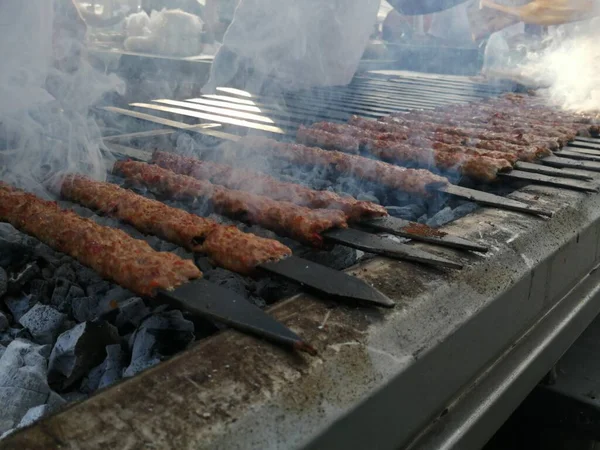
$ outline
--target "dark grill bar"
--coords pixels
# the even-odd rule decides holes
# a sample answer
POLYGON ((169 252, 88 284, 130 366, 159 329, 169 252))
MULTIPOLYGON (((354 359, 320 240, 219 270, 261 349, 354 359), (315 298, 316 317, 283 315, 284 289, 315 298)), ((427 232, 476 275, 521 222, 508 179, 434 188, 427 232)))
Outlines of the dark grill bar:
MULTIPOLYGON (((371 121, 417 109, 431 111, 499 97, 510 87, 485 85, 473 79, 387 71, 357 76, 349 86, 260 96, 223 89, 216 95, 185 99, 163 99, 131 103, 127 108, 107 107, 98 113, 108 120, 131 120, 158 128, 156 132, 136 133, 135 128, 105 139, 108 149, 117 157, 160 164, 160 151, 184 154, 199 167, 204 163, 252 171, 262 180, 272 178, 281 183, 302 183, 308 192, 318 182, 324 192, 342 184, 361 201, 381 201, 391 215, 349 221, 349 227, 323 232, 324 240, 384 255, 392 249, 405 248, 404 260, 367 256, 344 270, 325 269, 303 257, 308 249, 290 242, 294 256, 259 267, 265 273, 306 282, 298 293, 266 309, 269 315, 280 324, 279 333, 290 331, 314 347, 317 357, 291 352, 231 330, 203 339, 180 355, 35 425, 0 442, 0 448, 49 448, 57 442, 101 448, 118 447, 127 435, 128 444, 218 449, 234 448, 355 449, 472 449, 480 447, 600 310, 598 267, 600 263, 600 205, 597 162, 600 139, 578 136, 569 145, 530 161, 510 161, 511 169, 488 182, 460 176, 454 168, 428 167, 436 178, 448 177, 448 182, 433 183, 426 193, 385 186, 375 177, 362 186, 348 180, 355 178, 295 157, 279 158, 276 151, 295 141, 297 129, 322 121, 346 124, 354 114, 371 121), (350 280, 370 288, 367 297, 379 293, 375 303, 390 299, 397 306, 393 311, 327 301, 357 294, 350 280), (464 208, 470 212, 444 222, 441 211, 464 208), (157 135, 171 136, 172 150, 159 143, 157 135), (404 238, 398 242, 378 231, 404 238)), ((168 167, 185 176, 235 190, 231 180, 168 167)), ((220 317, 240 315, 234 304, 219 310, 220 317)), ((139 179, 127 188, 152 188, 154 182, 140 183, 139 179)), ((367 157, 363 141, 354 156, 367 157)), ((181 293, 183 309, 191 295, 181 293)), ((207 298, 219 301, 207 287, 207 298)), ((170 201, 163 191, 159 201, 170 201)))

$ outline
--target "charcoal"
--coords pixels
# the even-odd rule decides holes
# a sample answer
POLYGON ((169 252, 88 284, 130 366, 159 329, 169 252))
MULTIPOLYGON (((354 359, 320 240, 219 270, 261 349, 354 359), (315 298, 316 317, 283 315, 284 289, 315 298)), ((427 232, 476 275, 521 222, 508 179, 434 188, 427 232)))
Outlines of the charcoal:
POLYGON ((67 301, 67 296, 69 291, 71 287, 71 282, 64 278, 58 278, 50 301, 50 304, 55 307, 60 311, 67 314, 71 314, 71 307, 70 302, 67 301))
POLYGON ((103 281, 100 275, 92 269, 84 266, 78 263, 74 263, 73 266, 76 272, 78 282, 80 285, 87 286, 95 284, 103 281))
POLYGON ((443 225, 454 220, 454 213, 450 207, 446 207, 437 213, 431 218, 426 221, 427 225, 435 228, 443 225))
POLYGON ((68 264, 64 264, 59 267, 55 271, 54 275, 56 278, 60 278, 68 280, 70 282, 75 282, 76 280, 76 276, 75 272, 71 266, 70 263, 68 264))
POLYGON ((20 339, 29 341, 33 342, 33 338, 31 334, 28 329, 20 327, 20 328, 16 327, 8 328, 8 332, 12 339, 20 339))
POLYGON ((55 251, 43 243, 39 243, 39 244, 35 246, 35 254, 39 259, 43 261, 48 265, 55 267, 58 267, 60 264, 60 259, 55 251))
POLYGON ((30 246, 24 235, 17 231, 11 226, 7 224, 0 224, 0 267, 7 268, 15 266, 19 266, 26 262, 31 260, 32 250, 32 246, 30 246))
POLYGON ((0 332, 2 332, 8 329, 9 325, 9 320, 6 315, 2 312, 0 310, 0 332))
POLYGON ((103 300, 102 299, 102 304, 119 304, 124 301, 135 296, 133 293, 119 286, 117 286, 106 293, 103 300))
POLYGON ((256 282, 256 291, 258 295, 268 303, 272 303, 283 298, 289 297, 297 293, 301 290, 301 286, 283 280, 266 277, 256 282))
POLYGON ((134 297, 127 300, 119 305, 119 311, 116 320, 116 326, 120 329, 128 325, 132 325, 135 327, 139 326, 143 319, 150 314, 150 310, 146 305, 142 299, 138 297, 134 297))
MULTIPOLYGON (((159 251, 164 251, 161 250, 161 246, 164 241, 161 241, 158 237, 149 235, 151 236, 147 236, 143 239, 154 249, 159 251)), ((165 251, 169 251, 167 250, 163 250, 165 251)))
POLYGON ((94 284, 87 286, 86 291, 87 295, 90 296, 97 296, 102 295, 109 291, 112 285, 109 282, 105 281, 101 281, 94 284))
POLYGON ((17 321, 38 302, 30 295, 22 295, 20 296, 10 296, 6 297, 4 301, 6 305, 10 311, 12 315, 14 320, 17 321))
POLYGON ((204 273, 214 269, 214 267, 211 263, 209 258, 204 256, 196 255, 195 259, 195 263, 200 270, 204 273))
POLYGON ((380 203, 378 198, 375 196, 373 192, 365 192, 367 193, 362 193, 357 196, 357 200, 364 201, 366 201, 378 204, 380 203))
POLYGON ((43 279, 47 281, 48 281, 52 280, 54 276, 54 272, 53 268, 49 267, 44 267, 42 270, 41 274, 43 279))
POLYGON ((20 428, 28 426, 36 422, 51 412, 49 405, 44 404, 30 408, 25 414, 22 418, 20 422, 18 423, 17 428, 20 428))
POLYGON ((9 332, 3 332, 1 333, 0 334, 0 346, 6 347, 7 346, 14 340, 12 336, 11 336, 9 332))
POLYGON ((87 321, 92 320, 100 315, 100 300, 96 297, 77 297, 72 299, 71 300, 71 309, 73 317, 79 322, 83 322, 87 321))
POLYGON ((414 204, 400 207, 398 206, 386 206, 387 212, 392 216, 411 221, 415 221, 423 214, 425 210, 421 206, 414 204))
POLYGON ((8 287, 8 277, 6 272, 1 266, 0 268, 0 298, 1 298, 6 294, 8 287))
POLYGON ((356 263, 358 256, 356 250, 344 246, 336 245, 329 251, 322 251, 313 249, 305 248, 300 252, 296 253, 300 256, 309 260, 329 267, 338 270, 342 270, 356 263))
POLYGON ((37 345, 23 340, 17 339, 8 346, 0 359, 0 412, 0 433, 3 433, 15 427, 25 415, 30 408, 44 404, 48 401, 51 391, 46 378, 48 356, 50 347, 37 345))
POLYGON ((65 400, 65 402, 69 404, 85 400, 88 398, 88 395, 79 391, 73 391, 66 393, 64 393, 60 396, 65 400))
POLYGON ((468 202, 464 203, 453 210, 454 218, 453 220, 456 220, 460 218, 465 216, 474 211, 479 207, 476 203, 468 202))
POLYGON ((247 298, 249 297, 249 291, 253 288, 251 280, 247 279, 240 275, 221 268, 217 268, 204 273, 204 278, 216 284, 231 290, 247 298))
POLYGON ((97 322, 84 322, 65 332, 59 336, 50 356, 48 379, 51 385, 65 389, 81 378, 93 367, 99 364, 104 358, 105 346, 119 342, 119 337, 116 328, 106 322, 99 321, 97 322))
POLYGON ((123 376, 130 377, 160 362, 164 357, 172 355, 186 348, 194 339, 194 328, 193 323, 185 319, 180 310, 170 310, 146 318, 130 339, 130 345, 132 349, 131 363, 124 372, 123 376))
POLYGON ((8 281, 8 291, 12 293, 16 293, 22 290, 24 286, 35 278, 39 277, 41 274, 41 270, 37 263, 32 263, 26 265, 19 273, 12 277, 8 281))
POLYGON ((71 285, 67 294, 67 300, 70 301, 74 298, 76 298, 85 296, 85 291, 80 287, 76 285, 71 285))
POLYGON ((37 343, 44 344, 52 344, 56 338, 60 329, 66 318, 66 316, 55 309, 47 305, 37 304, 20 318, 19 322, 23 327, 27 328, 37 343))
POLYGON ((82 392, 91 394, 98 389, 106 388, 118 381, 122 378, 122 373, 126 363, 126 355, 119 344, 106 346, 106 357, 100 365, 91 370, 88 376, 83 382, 81 388, 82 392))
POLYGON ((29 291, 32 299, 38 302, 45 304, 49 302, 50 283, 48 281, 40 279, 34 279, 30 284, 29 291))

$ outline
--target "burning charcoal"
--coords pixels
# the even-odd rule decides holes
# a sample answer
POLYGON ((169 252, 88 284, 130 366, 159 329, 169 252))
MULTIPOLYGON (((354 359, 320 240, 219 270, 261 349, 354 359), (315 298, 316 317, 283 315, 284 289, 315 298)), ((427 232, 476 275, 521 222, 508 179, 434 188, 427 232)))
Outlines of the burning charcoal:
POLYGON ((100 365, 91 370, 88 376, 84 381, 81 388, 82 392, 91 394, 98 389, 102 389, 111 385, 118 381, 122 378, 122 374, 126 361, 126 355, 119 344, 106 346, 106 357, 100 365))
POLYGON ((362 193, 357 196, 357 200, 364 201, 366 201, 378 204, 380 203, 378 198, 375 196, 373 192, 365 192, 367 193, 362 193))
POLYGON ((160 251, 169 251, 167 250, 162 250, 161 247, 163 241, 161 241, 158 237, 149 235, 144 238, 145 241, 154 249, 160 251))
POLYGON ((8 296, 4 301, 6 305, 10 311, 15 321, 19 321, 19 319, 37 303, 35 299, 30 295, 23 295, 18 297, 8 296))
POLYGON ((41 276, 41 270, 37 264, 38 263, 32 263, 27 265, 22 271, 15 276, 11 277, 8 281, 8 291, 12 293, 16 293, 22 290, 25 285, 35 278, 41 276))
POLYGON ((76 280, 76 275, 70 264, 63 264, 55 271, 54 276, 57 278, 65 279, 71 282, 75 282, 76 280))
POLYGON ((31 334, 28 329, 24 328, 9 328, 8 332, 12 339, 18 339, 25 340, 33 342, 33 338, 31 334))
POLYGON ((33 300, 37 302, 44 303, 48 303, 49 299, 48 297, 50 290, 50 283, 47 281, 39 279, 31 281, 29 290, 33 300))
POLYGON ((172 310, 153 315, 144 320, 142 324, 130 338, 130 345, 132 349, 132 357, 130 365, 124 372, 123 376, 130 377, 159 363, 163 357, 172 355, 186 348, 194 339, 194 328, 193 323, 185 319, 180 310, 172 310))
POLYGON ((0 359, 1 359, 6 350, 6 347, 2 345, 0 345, 0 359))
POLYGON ((37 345, 23 340, 17 339, 8 346, 0 359, 0 412, 0 433, 3 433, 17 425, 30 408, 45 404, 48 400, 51 391, 46 379, 47 360, 50 347, 37 345))
POLYGON ((98 296, 108 292, 112 285, 109 282, 105 281, 100 281, 100 282, 90 285, 86 288, 86 292, 88 296, 98 296))
POLYGON ((150 314, 150 309, 147 307, 142 299, 138 297, 134 297, 124 302, 119 305, 119 311, 116 320, 116 326, 120 329, 128 325, 132 325, 135 327, 139 326, 143 319, 150 314))
POLYGON ((396 206, 386 206, 387 212, 392 216, 411 221, 416 221, 424 213, 424 209, 418 205, 414 204, 409 205, 400 207, 396 206))
POLYGON ((76 402, 82 401, 87 399, 88 395, 78 391, 73 391, 66 393, 62 394, 62 398, 64 399, 66 403, 70 404, 76 402))
POLYGON ((55 309, 49 306, 37 304, 24 315, 20 318, 19 323, 24 327, 28 329, 36 342, 43 344, 52 344, 55 340, 61 326, 66 318, 66 316, 55 309))
POLYGON ((62 389, 66 388, 78 380, 93 367, 99 364, 104 359, 104 350, 107 345, 118 343, 119 337, 116 328, 106 322, 85 322, 63 333, 59 336, 50 356, 48 379, 51 384, 58 386, 62 389))
POLYGON ((436 228, 441 226, 454 220, 455 216, 451 208, 450 207, 446 207, 433 216, 432 218, 426 221, 426 224, 431 227, 436 228))
POLYGON ((53 279, 54 272, 53 268, 49 267, 45 267, 44 269, 43 267, 41 274, 43 279, 47 281, 49 281, 53 279))
POLYGON ((5 331, 9 326, 9 321, 5 314, 4 313, 0 311, 0 331, 5 331))

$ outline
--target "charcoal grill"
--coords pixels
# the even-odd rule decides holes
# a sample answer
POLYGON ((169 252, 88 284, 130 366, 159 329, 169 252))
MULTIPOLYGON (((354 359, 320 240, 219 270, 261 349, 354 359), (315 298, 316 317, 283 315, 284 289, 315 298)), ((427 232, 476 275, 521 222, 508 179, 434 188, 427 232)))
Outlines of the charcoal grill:
MULTIPOLYGON (((463 271, 440 271, 404 262, 376 257, 348 271, 367 281, 398 303, 390 312, 330 304, 303 293, 275 304, 268 312, 318 347, 318 357, 305 357, 230 331, 205 339, 186 352, 0 442, 0 448, 163 448, 250 449, 479 448, 600 311, 600 240, 600 195, 533 183, 516 190, 508 197, 554 213, 550 220, 497 207, 483 208, 446 226, 443 231, 491 246, 485 256, 416 242, 414 246, 463 263, 463 271)), ((216 97, 182 101, 167 99, 121 108, 106 108, 105 112, 161 125, 155 131, 140 133, 129 132, 106 139, 115 153, 141 158, 166 128, 182 130, 216 141, 252 129, 286 137, 299 124, 323 119, 344 121, 353 113, 373 118, 394 112, 471 101, 502 93, 511 86, 490 86, 459 77, 387 72, 358 77, 347 87, 288 94, 274 101, 268 98, 249 99, 245 94, 226 89, 216 97), (271 123, 240 115, 240 105, 257 107, 271 123)), ((567 179, 596 179, 597 166, 592 159, 600 141, 580 138, 567 150, 569 158, 554 157, 545 172, 567 179)))

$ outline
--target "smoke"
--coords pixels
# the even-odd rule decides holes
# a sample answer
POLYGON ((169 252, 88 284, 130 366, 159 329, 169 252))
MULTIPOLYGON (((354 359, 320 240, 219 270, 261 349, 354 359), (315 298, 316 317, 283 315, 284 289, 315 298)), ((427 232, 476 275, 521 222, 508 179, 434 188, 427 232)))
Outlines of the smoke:
POLYGON ((529 52, 525 60, 520 66, 520 70, 524 76, 533 80, 543 86, 548 87, 543 91, 551 103, 564 109, 580 112, 600 112, 600 45, 600 18, 589 21, 557 27, 550 30, 548 37, 544 40, 545 48, 540 51, 529 52))
POLYGON ((98 179, 105 179, 106 168, 100 130, 91 114, 91 109, 105 94, 113 92, 123 93, 125 84, 114 75, 107 75, 92 67, 85 55, 85 34, 80 32, 82 21, 72 10, 66 11, 49 1, 34 1, 8 0, 2 3, 2 23, 0 27, 0 41, 8 45, 0 45, 3 63, 0 72, 2 92, 10 93, 9 102, 4 102, 0 110, 0 134, 2 138, 0 155, 2 167, 0 178, 23 188, 42 194, 46 185, 53 184, 65 172, 84 173, 98 179))

